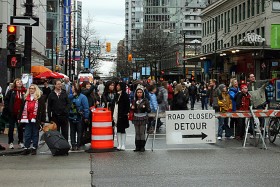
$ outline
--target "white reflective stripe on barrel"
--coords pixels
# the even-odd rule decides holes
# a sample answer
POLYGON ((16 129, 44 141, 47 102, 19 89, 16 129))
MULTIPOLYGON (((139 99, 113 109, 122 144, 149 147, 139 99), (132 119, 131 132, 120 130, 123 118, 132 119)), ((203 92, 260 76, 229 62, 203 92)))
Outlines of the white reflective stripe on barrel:
POLYGON ((95 127, 112 127, 112 122, 92 122, 92 126, 95 127))
POLYGON ((101 135, 95 136, 97 135, 92 135, 92 140, 113 140, 113 135, 101 135))

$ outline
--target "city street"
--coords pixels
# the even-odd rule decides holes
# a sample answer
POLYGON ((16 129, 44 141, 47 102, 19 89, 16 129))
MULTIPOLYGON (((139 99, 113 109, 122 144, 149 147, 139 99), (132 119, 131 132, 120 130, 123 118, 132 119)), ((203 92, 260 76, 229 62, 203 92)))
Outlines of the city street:
MULTIPOLYGON (((242 148, 242 142, 235 140, 227 140, 219 141, 215 144, 201 144, 173 146, 167 146, 165 140, 165 127, 161 127, 160 132, 156 136, 153 153, 151 150, 152 142, 152 136, 149 137, 146 147, 146 153, 133 152, 134 146, 134 127, 131 125, 127 132, 127 142, 126 151, 121 151, 102 153, 93 153, 93 185, 100 186, 177 186, 279 186, 279 181, 280 139, 276 140, 275 144, 271 144, 267 143, 268 149, 266 150, 255 147, 250 144, 252 140, 249 140, 246 148, 242 148)), ((45 146, 39 149, 39 154, 35 156, 4 156, 0 157, 1 169, 0 182, 1 186, 11 186, 15 187, 32 186, 90 186, 91 182, 90 169, 90 154, 81 151, 74 153, 70 152, 69 156, 62 156, 52 157, 47 147, 45 146)), ((1 142, 7 141, 6 136, 1 135, 1 142)), ((195 108, 199 108, 198 104, 195 108)))

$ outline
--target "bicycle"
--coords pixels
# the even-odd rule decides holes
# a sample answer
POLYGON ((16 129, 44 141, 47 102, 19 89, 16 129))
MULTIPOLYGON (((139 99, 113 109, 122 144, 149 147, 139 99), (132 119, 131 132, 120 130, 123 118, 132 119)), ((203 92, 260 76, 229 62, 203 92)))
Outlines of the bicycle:
MULTIPOLYGON (((269 122, 268 131, 268 136, 270 143, 274 143, 274 141, 275 141, 278 134, 279 134, 280 128, 280 118, 278 117, 271 117, 269 122)), ((280 104, 277 105, 275 109, 280 109, 280 104)))

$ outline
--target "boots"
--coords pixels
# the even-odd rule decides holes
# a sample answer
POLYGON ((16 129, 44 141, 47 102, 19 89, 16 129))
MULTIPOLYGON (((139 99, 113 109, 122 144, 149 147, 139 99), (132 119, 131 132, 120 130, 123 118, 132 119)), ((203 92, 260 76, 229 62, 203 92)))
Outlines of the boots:
POLYGON ((141 140, 140 143, 140 152, 145 152, 145 142, 146 144, 145 140, 141 140))
POLYGON ((117 149, 120 150, 121 148, 121 136, 122 134, 121 133, 117 133, 117 139, 118 145, 117 149))
POLYGON ((141 147, 140 148, 141 142, 140 140, 135 140, 135 144, 136 148, 134 151, 135 152, 139 152, 141 147))
POLYGON ((122 143, 120 150, 125 150, 126 139, 126 135, 127 134, 123 133, 121 135, 121 145, 122 143))

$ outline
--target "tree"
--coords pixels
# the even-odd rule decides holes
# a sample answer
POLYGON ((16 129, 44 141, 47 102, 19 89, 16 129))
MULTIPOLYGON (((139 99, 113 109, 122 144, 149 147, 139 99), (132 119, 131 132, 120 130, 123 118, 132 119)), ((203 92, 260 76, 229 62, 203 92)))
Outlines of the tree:
POLYGON ((81 35, 82 41, 82 50, 81 48, 82 56, 82 57, 83 62, 85 58, 89 58, 90 60, 90 68, 93 69, 97 69, 101 66, 100 65, 98 58, 100 53, 101 52, 97 50, 89 51, 89 47, 95 46, 99 46, 100 47, 96 33, 95 29, 92 27, 93 23, 92 15, 91 17, 89 13, 88 12, 88 16, 82 29, 82 37, 81 35))
POLYGON ((162 70, 161 67, 162 60, 164 56, 169 49, 170 48, 169 33, 165 33, 163 30, 159 29, 155 29, 153 30, 146 30, 143 32, 132 46, 133 59, 134 58, 141 57, 145 57, 145 60, 148 60, 150 64, 151 69, 151 73, 157 78, 158 74, 158 70, 159 72, 162 70))

